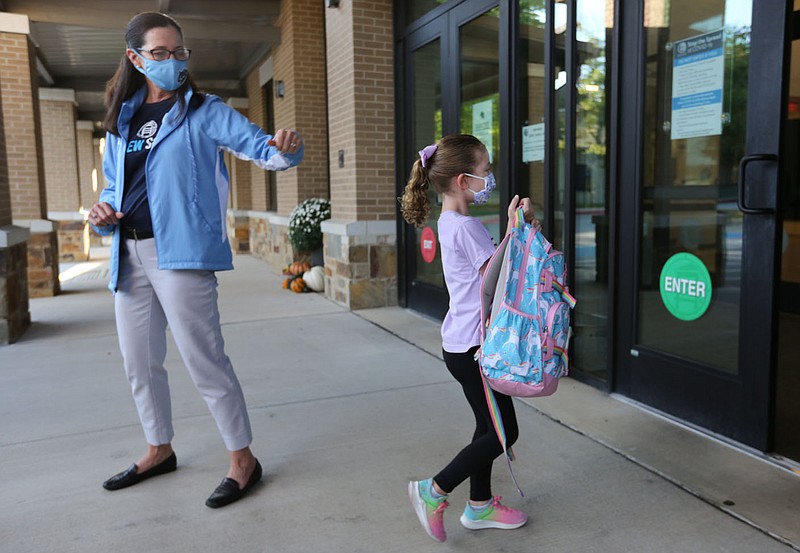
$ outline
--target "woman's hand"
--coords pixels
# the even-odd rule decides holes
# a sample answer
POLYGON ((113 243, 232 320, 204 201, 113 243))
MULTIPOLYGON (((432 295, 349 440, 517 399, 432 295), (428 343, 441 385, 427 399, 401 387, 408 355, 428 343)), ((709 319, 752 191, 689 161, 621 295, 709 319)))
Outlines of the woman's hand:
POLYGON ((90 209, 89 218, 90 223, 97 227, 103 227, 111 225, 116 225, 119 220, 123 217, 123 213, 114 211, 110 204, 105 202, 96 204, 90 209))
POLYGON ((277 147, 280 152, 292 154, 297 153, 303 144, 303 140, 297 132, 286 129, 279 129, 272 139, 268 140, 268 145, 277 147))

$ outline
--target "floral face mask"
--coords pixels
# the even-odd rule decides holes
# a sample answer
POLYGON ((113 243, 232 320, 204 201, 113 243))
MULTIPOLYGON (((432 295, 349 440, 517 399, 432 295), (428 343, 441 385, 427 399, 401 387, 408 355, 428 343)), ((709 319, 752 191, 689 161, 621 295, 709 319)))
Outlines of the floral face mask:
POLYGON ((495 178, 492 172, 489 172, 487 176, 483 177, 468 173, 463 173, 467 176, 483 180, 484 182, 484 189, 480 191, 476 192, 471 189, 468 189, 474 194, 474 204, 478 205, 487 203, 490 199, 491 193, 496 187, 496 183, 495 178))

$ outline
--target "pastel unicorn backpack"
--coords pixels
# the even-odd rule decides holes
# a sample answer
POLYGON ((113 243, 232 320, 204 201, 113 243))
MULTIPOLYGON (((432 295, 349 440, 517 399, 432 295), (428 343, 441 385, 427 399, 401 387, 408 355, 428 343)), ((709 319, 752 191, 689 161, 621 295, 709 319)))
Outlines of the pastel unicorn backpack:
POLYGON ((502 422, 492 390, 516 397, 539 397, 551 395, 556 391, 559 379, 568 373, 568 347, 571 333, 570 312, 577 302, 569 292, 566 280, 567 270, 562 252, 555 250, 543 234, 524 222, 523 212, 520 208, 515 215, 515 223, 490 260, 484 272, 481 287, 481 307, 482 311, 481 346, 476 354, 482 372, 487 400, 496 430, 510 464, 512 457, 507 448, 502 422))

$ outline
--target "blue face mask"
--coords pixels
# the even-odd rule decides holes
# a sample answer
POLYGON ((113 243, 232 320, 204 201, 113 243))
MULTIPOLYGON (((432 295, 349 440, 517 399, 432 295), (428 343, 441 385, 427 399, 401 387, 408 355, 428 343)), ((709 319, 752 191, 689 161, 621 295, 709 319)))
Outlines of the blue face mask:
POLYGON ((468 189, 474 194, 474 204, 478 205, 487 203, 490 199, 491 193, 496 187, 496 183, 495 178, 492 172, 489 172, 487 176, 483 177, 467 173, 463 173, 467 176, 483 180, 485 184, 483 190, 476 192, 471 189, 468 189))
POLYGON ((171 91, 177 90, 186 80, 188 76, 187 61, 181 61, 171 58, 161 61, 157 61, 145 58, 134 50, 139 57, 144 61, 145 67, 135 66, 138 71, 143 74, 154 84, 162 90, 171 91))

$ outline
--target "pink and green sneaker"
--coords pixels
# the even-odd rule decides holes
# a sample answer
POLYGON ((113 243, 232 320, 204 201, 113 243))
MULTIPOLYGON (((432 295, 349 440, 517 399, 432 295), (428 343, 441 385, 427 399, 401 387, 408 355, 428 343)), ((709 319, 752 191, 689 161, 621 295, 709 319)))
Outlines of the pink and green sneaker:
POLYGON ((408 491, 410 500, 417 516, 422 526, 430 537, 439 542, 444 542, 446 539, 446 534, 443 522, 443 512, 449 505, 445 497, 435 499, 431 494, 432 479, 420 481, 413 481, 409 482, 408 491))
POLYGON ((460 519, 461 524, 466 528, 472 530, 477 530, 489 528, 510 529, 515 529, 521 527, 526 523, 528 518, 526 514, 519 510, 504 506, 500 502, 502 498, 496 495, 484 510, 477 511, 468 503, 460 519))

